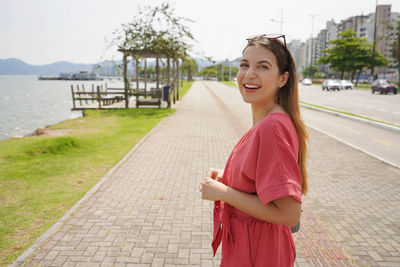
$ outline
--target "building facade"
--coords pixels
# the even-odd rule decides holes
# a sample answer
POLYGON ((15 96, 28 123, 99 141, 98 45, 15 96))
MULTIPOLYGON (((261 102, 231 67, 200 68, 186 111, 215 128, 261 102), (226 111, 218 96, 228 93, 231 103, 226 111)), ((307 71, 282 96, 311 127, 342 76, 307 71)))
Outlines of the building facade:
POLYGON ((304 43, 299 40, 294 40, 289 43, 288 44, 288 48, 292 55, 296 64, 296 68, 298 73, 302 73, 302 72, 306 66, 305 59, 306 59, 305 52, 306 52, 305 47, 305 43, 304 43))
MULTIPOLYGON (((319 32, 315 38, 310 38, 305 41, 303 51, 299 50, 292 51, 297 64, 298 61, 306 67, 313 65, 317 65, 322 72, 330 76, 334 74, 327 65, 317 64, 317 60, 323 56, 325 56, 324 49, 333 47, 329 42, 340 37, 340 33, 351 29, 355 32, 357 37, 365 37, 369 43, 374 43, 375 21, 375 12, 366 15, 359 15, 347 18, 339 23, 332 20, 326 22, 326 27, 319 32), (302 53, 305 55, 299 54, 295 53, 302 53)), ((400 13, 396 12, 391 12, 391 5, 378 5, 376 8, 376 17, 377 17, 375 42, 377 51, 384 55, 390 62, 390 66, 385 68, 376 68, 375 71, 379 78, 383 76, 390 79, 395 79, 398 74, 398 62, 392 57, 392 48, 397 32, 397 24, 400 20, 400 13)))

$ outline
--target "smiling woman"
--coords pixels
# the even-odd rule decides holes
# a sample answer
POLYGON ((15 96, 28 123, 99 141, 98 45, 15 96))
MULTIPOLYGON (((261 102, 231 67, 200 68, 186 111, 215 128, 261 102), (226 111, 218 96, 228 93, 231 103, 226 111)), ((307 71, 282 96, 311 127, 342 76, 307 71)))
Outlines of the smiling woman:
POLYGON ((215 254, 222 240, 222 255, 221 266, 293 266, 296 253, 291 232, 299 222, 301 211, 301 196, 307 192, 306 147, 307 132, 300 116, 297 82, 297 74, 293 60, 284 43, 264 35, 250 39, 244 50, 237 75, 238 86, 244 102, 249 103, 252 109, 253 127, 242 137, 234 148, 227 162, 224 170, 209 169, 199 187, 203 199, 215 201, 213 248, 215 254))
POLYGON ((251 46, 244 51, 237 77, 239 88, 244 101, 252 105, 253 114, 257 112, 263 113, 256 117, 258 118, 252 117, 256 120, 260 120, 260 116, 263 118, 265 113, 272 109, 277 108, 279 109, 278 105, 274 102, 274 97, 279 88, 280 88, 286 83, 288 76, 287 72, 281 75, 278 68, 276 59, 273 53, 269 50, 260 46, 251 46))

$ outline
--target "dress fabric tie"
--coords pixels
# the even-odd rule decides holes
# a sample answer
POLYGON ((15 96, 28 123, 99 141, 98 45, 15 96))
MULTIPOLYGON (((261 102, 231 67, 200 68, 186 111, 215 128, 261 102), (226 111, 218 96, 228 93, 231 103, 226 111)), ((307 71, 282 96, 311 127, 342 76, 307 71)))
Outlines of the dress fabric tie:
POLYGON ((223 238, 229 242, 233 242, 233 237, 231 233, 230 218, 231 220, 231 206, 228 204, 221 201, 215 201, 214 206, 214 226, 212 246, 214 254, 214 257, 223 238))
MULTIPOLYGON (((233 242, 233 238, 231 232, 231 211, 232 207, 229 204, 222 201, 215 201, 214 204, 213 219, 214 223, 213 232, 213 237, 212 246, 214 254, 214 257, 223 237, 229 242, 233 242)), ((231 163, 233 152, 231 156, 228 160, 228 165, 227 163, 228 168, 225 169, 224 174, 222 178, 222 183, 229 186, 231 181, 230 168, 230 161, 231 163)))

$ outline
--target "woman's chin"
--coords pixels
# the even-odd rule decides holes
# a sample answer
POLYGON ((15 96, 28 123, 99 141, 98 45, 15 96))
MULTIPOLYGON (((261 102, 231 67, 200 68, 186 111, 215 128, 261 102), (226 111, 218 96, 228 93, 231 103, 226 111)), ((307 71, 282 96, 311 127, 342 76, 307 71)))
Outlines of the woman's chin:
POLYGON ((242 95, 242 100, 246 103, 251 104, 255 101, 254 100, 246 96, 242 95))

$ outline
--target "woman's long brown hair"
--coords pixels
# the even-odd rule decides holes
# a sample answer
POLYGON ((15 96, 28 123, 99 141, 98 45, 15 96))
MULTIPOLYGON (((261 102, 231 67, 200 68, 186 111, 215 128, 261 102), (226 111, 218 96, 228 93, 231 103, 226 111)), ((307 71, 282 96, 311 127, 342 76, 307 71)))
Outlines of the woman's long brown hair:
POLYGON ((298 164, 300 169, 301 177, 302 194, 306 194, 308 190, 308 175, 306 167, 307 153, 307 144, 308 134, 304 123, 301 117, 300 112, 298 89, 298 81, 295 63, 292 56, 287 48, 278 40, 270 40, 265 37, 258 37, 250 40, 249 41, 243 52, 247 47, 252 46, 260 45, 270 50, 275 56, 277 60, 279 71, 281 75, 288 71, 289 75, 288 80, 285 85, 278 90, 275 101, 286 111, 291 118, 297 132, 299 144, 298 164))

